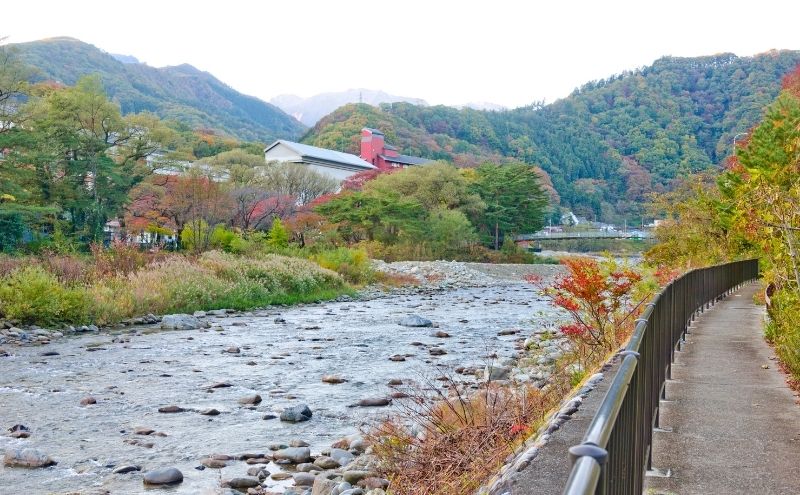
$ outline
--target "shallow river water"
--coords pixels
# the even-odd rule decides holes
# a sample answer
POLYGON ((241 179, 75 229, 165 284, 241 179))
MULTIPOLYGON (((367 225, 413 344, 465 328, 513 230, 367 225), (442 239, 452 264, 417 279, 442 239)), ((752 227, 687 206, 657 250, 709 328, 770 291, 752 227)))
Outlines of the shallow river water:
MULTIPOLYGON (((221 325, 225 331, 204 330, 148 332, 147 327, 125 329, 125 333, 88 335, 67 338, 39 347, 5 347, 11 356, 0 358, 0 430, 20 423, 31 429, 31 438, 18 440, 0 434, 0 449, 22 446, 33 447, 55 458, 57 466, 41 469, 0 468, 0 494, 93 493, 143 493, 141 473, 112 474, 113 466, 139 464, 143 471, 172 465, 183 471, 185 482, 167 491, 178 494, 221 493, 220 480, 244 475, 249 465, 238 461, 221 470, 195 470, 201 458, 216 453, 233 454, 266 452, 269 443, 301 439, 308 441, 314 453, 393 410, 392 406, 381 408, 348 407, 362 398, 388 396, 390 379, 414 380, 421 372, 429 376, 442 367, 484 366, 488 354, 496 353, 501 358, 515 355, 514 342, 531 331, 534 319, 547 319, 540 312, 551 313, 546 302, 538 301, 532 286, 512 283, 506 286, 463 289, 437 293, 384 297, 364 302, 336 302, 258 312, 250 316, 208 317, 214 325, 221 325), (310 421, 292 424, 262 417, 299 403, 308 403, 314 414, 310 421), (398 325, 399 319, 414 313, 433 321, 439 328, 411 328, 398 325), (257 392, 264 400, 255 407, 239 405, 238 399, 257 392), (320 381, 324 374, 339 374, 348 381, 334 386, 320 381), (158 413, 159 406, 176 405, 188 410, 177 414, 158 413), (136 427, 148 427, 167 436, 133 435, 136 427), (205 408, 217 408, 222 414, 212 417, 198 414, 205 408), (155 444, 150 448, 123 442, 134 438, 155 444), (80 400, 91 394, 98 404, 81 407, 80 400), (519 335, 498 336, 499 330, 522 329, 519 335), (225 381, 233 386, 208 390, 208 384, 225 381), (430 348, 442 347, 448 354, 431 357, 430 348), (393 354, 408 355, 403 363, 388 360, 393 354), (449 332, 450 338, 435 338, 435 331, 449 332), (239 354, 224 352, 233 345, 242 349, 239 354)), ((269 471, 282 469, 270 463, 269 471)))

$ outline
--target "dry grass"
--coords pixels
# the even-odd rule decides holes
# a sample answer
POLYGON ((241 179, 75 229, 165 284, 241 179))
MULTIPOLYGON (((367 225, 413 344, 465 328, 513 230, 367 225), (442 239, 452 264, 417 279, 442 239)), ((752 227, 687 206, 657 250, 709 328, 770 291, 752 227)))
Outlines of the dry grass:
POLYGON ((446 376, 439 379, 423 379, 420 383, 406 387, 401 391, 409 397, 399 400, 399 413, 375 428, 369 435, 374 451, 380 460, 383 473, 391 480, 390 493, 398 495, 461 495, 473 492, 495 473, 513 450, 541 425, 551 410, 558 405, 570 388, 568 377, 556 377, 553 384, 541 391, 526 385, 503 385, 490 381, 483 382, 477 391, 452 376, 446 376))

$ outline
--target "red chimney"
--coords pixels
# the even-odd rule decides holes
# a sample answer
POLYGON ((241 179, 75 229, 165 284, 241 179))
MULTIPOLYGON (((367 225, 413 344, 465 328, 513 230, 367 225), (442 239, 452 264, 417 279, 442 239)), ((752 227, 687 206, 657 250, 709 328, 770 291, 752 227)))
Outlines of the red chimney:
POLYGON ((361 132, 361 158, 366 161, 380 168, 384 168, 383 160, 378 156, 385 153, 385 141, 384 134, 377 129, 363 128, 361 132))

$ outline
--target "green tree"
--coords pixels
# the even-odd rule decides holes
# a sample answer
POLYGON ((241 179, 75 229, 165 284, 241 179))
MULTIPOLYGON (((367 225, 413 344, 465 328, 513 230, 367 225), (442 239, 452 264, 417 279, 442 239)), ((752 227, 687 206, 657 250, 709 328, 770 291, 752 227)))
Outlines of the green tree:
POLYGON ((268 233, 267 242, 269 245, 275 248, 284 248, 288 246, 289 240, 289 232, 279 217, 274 217, 271 227, 268 233))
POLYGON ((543 226, 548 202, 547 196, 540 184, 540 179, 534 168, 524 164, 515 164, 500 166, 487 163, 479 167, 472 188, 486 204, 486 208, 478 223, 480 231, 493 239, 494 249, 499 249, 501 236, 537 231, 543 226))
POLYGON ((389 244, 405 240, 419 239, 423 231, 423 221, 427 215, 424 209, 414 198, 406 198, 395 192, 384 194, 357 192, 346 192, 315 208, 317 212, 326 217, 329 221, 338 225, 338 231, 346 241, 355 242, 362 240, 376 240, 389 244))
POLYGON ((437 162, 418 167, 410 167, 394 173, 381 175, 365 184, 364 192, 382 195, 396 194, 408 198, 412 198, 428 211, 439 209, 459 210, 469 218, 476 218, 483 213, 485 206, 479 195, 470 190, 468 181, 464 177, 453 165, 445 162, 437 162))

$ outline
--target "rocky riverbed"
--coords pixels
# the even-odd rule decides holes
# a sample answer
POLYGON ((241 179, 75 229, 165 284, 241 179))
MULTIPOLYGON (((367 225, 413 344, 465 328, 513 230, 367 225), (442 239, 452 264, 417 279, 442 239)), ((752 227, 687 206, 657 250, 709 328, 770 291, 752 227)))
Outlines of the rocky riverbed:
POLYGON ((519 278, 530 271, 550 277, 557 267, 500 267, 437 262, 394 266, 396 272, 419 276, 422 286, 385 295, 369 290, 363 299, 243 313, 216 312, 197 316, 197 330, 160 330, 160 324, 138 324, 106 332, 88 328, 73 335, 39 329, 6 330, 0 353, 0 448, 6 459, 0 470, 0 493, 141 493, 146 479, 183 480, 170 490, 175 493, 305 493, 316 483, 324 493, 381 493, 382 480, 373 477, 371 456, 359 436, 360 429, 392 412, 398 394, 394 384, 407 384, 455 370, 460 381, 475 382, 490 362, 496 373, 543 385, 548 377, 548 366, 560 355, 561 340, 549 333, 555 311, 519 278), (513 367, 526 346, 535 350, 526 355, 524 370, 513 367), (20 463, 41 461, 43 468, 20 467, 20 463))

